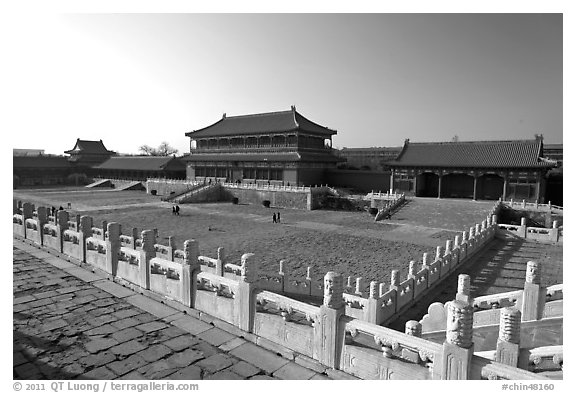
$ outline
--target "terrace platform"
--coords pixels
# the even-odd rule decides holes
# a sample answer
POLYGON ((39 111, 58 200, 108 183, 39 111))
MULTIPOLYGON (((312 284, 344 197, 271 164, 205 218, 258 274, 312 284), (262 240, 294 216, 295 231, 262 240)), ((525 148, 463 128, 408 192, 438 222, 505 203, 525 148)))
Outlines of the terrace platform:
POLYGON ((245 379, 255 380, 272 379, 357 379, 340 371, 329 370, 313 360, 284 349, 280 354, 253 343, 249 334, 243 338, 228 332, 226 324, 220 322, 216 328, 213 317, 203 314, 197 319, 158 301, 132 291, 101 276, 14 238, 13 257, 13 314, 14 334, 13 371, 15 379, 152 379, 156 380, 245 379))

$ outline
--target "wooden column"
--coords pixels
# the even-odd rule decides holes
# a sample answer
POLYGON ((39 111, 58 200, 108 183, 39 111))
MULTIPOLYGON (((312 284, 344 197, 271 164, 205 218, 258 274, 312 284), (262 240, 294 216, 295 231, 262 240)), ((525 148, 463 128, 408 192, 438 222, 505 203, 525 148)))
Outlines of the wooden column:
POLYGON ((394 171, 392 168, 390 176, 390 193, 392 194, 394 191, 394 171))
POLYGON ((477 198, 477 181, 478 177, 475 173, 474 176, 474 180, 473 197, 474 202, 477 198))
POLYGON ((503 176, 504 182, 503 187, 503 191, 502 200, 505 200, 506 198, 507 192, 507 188, 508 178, 507 174, 504 174, 503 176))

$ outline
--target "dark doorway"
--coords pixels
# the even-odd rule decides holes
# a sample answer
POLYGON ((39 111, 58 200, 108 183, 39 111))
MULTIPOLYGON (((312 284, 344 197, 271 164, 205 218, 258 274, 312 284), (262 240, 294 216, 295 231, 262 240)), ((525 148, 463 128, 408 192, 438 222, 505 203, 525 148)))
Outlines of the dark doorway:
POLYGON ((478 179, 478 183, 477 198, 481 199, 496 200, 502 197, 503 192, 504 180, 503 178, 497 175, 491 174, 487 174, 479 177, 478 179))
POLYGON ((442 177, 442 198, 468 198, 472 199, 474 191, 474 177, 464 174, 449 174, 442 177))
POLYGON ((416 195, 423 197, 438 197, 438 175, 431 173, 427 172, 417 176, 417 186, 416 195))

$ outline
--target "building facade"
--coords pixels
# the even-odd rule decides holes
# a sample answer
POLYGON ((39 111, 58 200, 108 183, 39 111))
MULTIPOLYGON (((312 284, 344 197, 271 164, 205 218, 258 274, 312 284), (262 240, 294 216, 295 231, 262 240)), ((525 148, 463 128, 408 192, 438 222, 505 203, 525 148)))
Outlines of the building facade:
POLYGON ((114 156, 99 165, 93 167, 94 175, 98 177, 117 179, 137 180, 144 181, 148 178, 156 178, 185 179, 186 171, 185 163, 179 158, 172 156, 114 156))
POLYGON ((324 182, 326 169, 335 168, 340 159, 333 154, 332 137, 336 131, 312 122, 297 112, 294 106, 290 110, 286 111, 227 117, 226 114, 217 122, 207 127, 184 134, 190 138, 190 154, 182 158, 187 161, 187 180, 207 180, 250 183, 260 183, 302 185, 320 184, 324 182))
POLYGON ((415 143, 407 140, 397 160, 388 163, 391 169, 390 182, 392 189, 423 197, 489 199, 505 198, 510 199, 544 202, 546 193, 546 177, 551 168, 557 166, 554 161, 544 158, 543 153, 543 139, 541 135, 532 140, 465 142, 415 143))
POLYGON ((350 169, 354 169, 378 171, 383 171, 387 170, 387 163, 396 159, 402 150, 402 147, 381 147, 359 148, 344 148, 337 151, 337 155, 345 159, 346 159, 346 166, 350 169))

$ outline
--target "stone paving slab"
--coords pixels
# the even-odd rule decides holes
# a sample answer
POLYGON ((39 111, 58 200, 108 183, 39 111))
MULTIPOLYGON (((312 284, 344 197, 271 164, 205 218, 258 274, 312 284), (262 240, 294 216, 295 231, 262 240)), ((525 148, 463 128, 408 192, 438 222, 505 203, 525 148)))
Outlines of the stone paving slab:
POLYGON ((253 365, 264 370, 268 373, 273 373, 290 361, 288 360, 249 342, 247 342, 229 352, 231 354, 253 365))
POLYGON ((289 362, 273 373, 273 376, 280 379, 297 380, 307 380, 313 377, 317 373, 314 371, 306 368, 294 363, 289 362))
POLYGON ((107 281, 102 281, 94 282, 94 286, 101 289, 117 298, 123 298, 134 295, 133 291, 118 284, 111 281, 105 280, 107 281))
POLYGON ((155 301, 151 299, 140 294, 136 294, 125 298, 127 302, 159 318, 164 318, 171 315, 178 313, 178 311, 171 308, 161 303, 155 301))
MULTIPOLYGON (((54 256, 38 250, 35 256, 19 248, 20 242, 15 241, 13 269, 13 310, 14 340, 13 372, 15 379, 199 379, 272 379, 314 377, 319 375, 313 370, 304 371, 303 367, 217 327, 132 291, 75 265, 59 264, 54 256), (51 263, 45 262, 42 258, 49 259, 51 263)), ((35 251, 24 244, 22 248, 35 251)))

